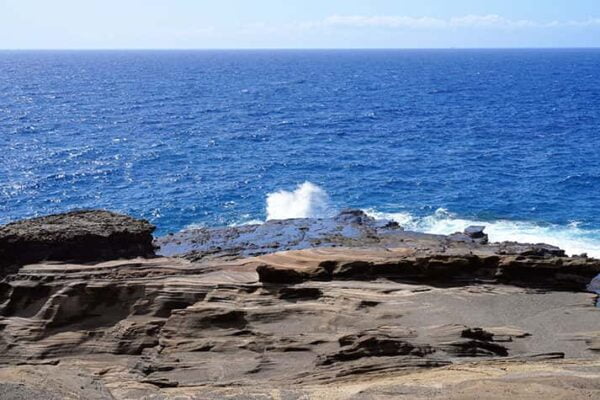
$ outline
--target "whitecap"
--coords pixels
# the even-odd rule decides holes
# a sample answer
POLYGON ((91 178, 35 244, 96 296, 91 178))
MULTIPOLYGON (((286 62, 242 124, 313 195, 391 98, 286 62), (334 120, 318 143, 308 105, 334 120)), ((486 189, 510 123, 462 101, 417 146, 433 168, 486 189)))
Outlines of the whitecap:
POLYGON ((281 190, 268 194, 266 202, 267 220, 297 218, 319 218, 331 216, 335 212, 332 206, 327 192, 318 186, 308 181, 298 185, 294 191, 281 190))
POLYGON ((594 230, 581 228, 581 224, 572 222, 566 225, 552 224, 541 224, 530 221, 496 220, 488 221, 477 219, 464 218, 452 213, 445 209, 441 208, 430 215, 422 217, 417 217, 409 213, 386 213, 371 209, 365 209, 366 213, 378 219, 390 219, 397 222, 406 229, 420 232, 445 235, 457 232, 461 232, 470 225, 484 225, 490 240, 494 242, 511 241, 526 243, 544 243, 557 246, 566 251, 570 255, 585 253, 593 257, 600 257, 600 230, 594 230))

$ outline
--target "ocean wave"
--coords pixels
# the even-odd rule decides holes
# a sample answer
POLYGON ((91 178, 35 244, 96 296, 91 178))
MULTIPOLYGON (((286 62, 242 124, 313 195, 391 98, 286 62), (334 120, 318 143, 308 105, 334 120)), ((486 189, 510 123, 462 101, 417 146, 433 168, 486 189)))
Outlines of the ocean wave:
POLYGON ((495 220, 490 221, 475 219, 463 218, 445 209, 440 208, 430 215, 422 217, 418 217, 408 212, 380 212, 375 209, 369 209, 363 210, 369 215, 378 219, 389 219, 397 222, 406 229, 420 232, 438 234, 449 234, 463 231, 468 225, 481 225, 486 226, 485 230, 492 242, 513 241, 527 243, 544 243, 554 245, 564 249, 569 255, 585 253, 594 257, 600 257, 600 230, 581 229, 579 222, 575 221, 566 225, 550 224, 541 224, 529 221, 495 220))
POLYGON ((281 190, 268 194, 266 202, 267 220, 278 219, 301 218, 313 217, 314 218, 330 216, 335 213, 327 193, 324 189, 308 181, 298 185, 294 191, 281 190))
MULTIPOLYGON (((491 242, 513 241, 525 243, 544 243, 557 246, 563 249, 570 255, 577 255, 585 253, 592 257, 600 258, 600 230, 584 229, 579 221, 573 221, 565 225, 553 224, 545 224, 529 221, 520 221, 500 219, 489 220, 466 218, 440 207, 428 216, 417 216, 409 212, 383 212, 373 208, 362 208, 366 214, 377 219, 385 219, 395 221, 407 230, 426 233, 447 235, 457 232, 461 232, 470 225, 483 225, 491 242)), ((333 206, 329 196, 325 190, 317 185, 308 181, 298 185, 293 191, 281 190, 267 194, 266 203, 267 220, 297 218, 316 218, 331 217, 340 210, 333 206)), ((247 216, 229 226, 239 226, 265 223, 265 221, 247 216)))

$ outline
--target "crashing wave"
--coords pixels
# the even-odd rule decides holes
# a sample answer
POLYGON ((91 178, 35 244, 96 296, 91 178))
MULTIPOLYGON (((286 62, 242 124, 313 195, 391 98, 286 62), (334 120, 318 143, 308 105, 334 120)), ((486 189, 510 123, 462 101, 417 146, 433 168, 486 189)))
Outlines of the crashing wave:
POLYGON ((434 214, 423 217, 416 217, 409 213, 384 213, 370 208, 364 211, 371 216, 378 219, 392 219, 408 230, 437 234, 450 234, 456 232, 462 232, 468 225, 484 225, 490 240, 495 242, 508 241, 515 241, 525 243, 544 243, 557 246, 563 249, 570 255, 585 253, 594 257, 600 257, 600 231, 583 229, 575 222, 565 225, 549 224, 541 225, 534 222, 524 221, 498 220, 486 221, 462 218, 444 209, 438 209, 434 214))
MULTIPOLYGON (((541 224, 529 221, 497 220, 483 220, 463 218, 442 208, 436 210, 433 214, 421 217, 412 214, 408 212, 381 212, 372 208, 362 210, 369 215, 377 219, 393 220, 406 229, 419 232, 446 235, 462 231, 470 225, 486 225, 485 231, 492 242, 513 241, 525 243, 544 243, 557 246, 565 250, 568 255, 575 255, 586 253, 592 257, 600 258, 600 230, 583 229, 578 222, 573 222, 566 225, 550 224, 541 224)), ((266 206, 267 220, 297 218, 320 218, 334 216, 336 212, 326 191, 322 188, 310 182, 304 182, 291 191, 281 190, 267 194, 266 206)), ((255 219, 250 220, 244 219, 244 221, 232 225, 236 226, 263 223, 255 219)))
POLYGON ((266 202, 267 204, 267 220, 279 219, 302 218, 306 218, 310 217, 315 218, 326 217, 331 216, 334 212, 327 192, 320 187, 308 181, 297 186, 294 191, 290 191, 282 190, 268 194, 266 202))

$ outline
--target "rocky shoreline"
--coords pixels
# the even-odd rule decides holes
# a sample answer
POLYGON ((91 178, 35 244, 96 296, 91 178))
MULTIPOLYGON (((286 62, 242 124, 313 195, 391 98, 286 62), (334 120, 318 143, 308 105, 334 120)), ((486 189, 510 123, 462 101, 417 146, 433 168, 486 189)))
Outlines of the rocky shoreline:
POLYGON ((0 227, 0 399, 139 399, 282 398, 286 399, 459 398, 594 398, 600 396, 600 308, 595 307, 600 261, 586 256, 567 257, 560 248, 543 244, 489 243, 483 227, 466 227, 464 232, 446 236, 408 232, 392 221, 374 220, 358 210, 347 210, 332 218, 271 221, 261 225, 191 230, 153 239, 154 227, 147 222, 105 211, 81 211, 16 222, 0 227))

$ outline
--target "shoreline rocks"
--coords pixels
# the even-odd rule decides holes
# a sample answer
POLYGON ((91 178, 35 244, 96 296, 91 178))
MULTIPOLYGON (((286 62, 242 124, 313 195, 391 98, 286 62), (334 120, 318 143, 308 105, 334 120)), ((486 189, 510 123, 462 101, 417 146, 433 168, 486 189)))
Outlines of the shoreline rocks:
POLYGON ((373 219, 360 210, 345 210, 335 217, 315 219, 308 218, 270 221, 264 224, 224 228, 205 228, 186 231, 155 239, 159 255, 181 257, 195 262, 214 260, 232 260, 253 257, 267 262, 256 267, 261 281, 266 283, 293 284, 311 280, 354 279, 373 279, 377 277, 390 277, 422 282, 491 282, 520 285, 527 287, 543 287, 558 290, 584 290, 600 272, 600 260, 582 257, 567 257, 561 248, 545 244, 527 244, 512 242, 490 243, 484 226, 467 226, 463 232, 445 236, 406 231, 396 224, 373 219), (368 251, 353 250, 364 248, 368 251))
POLYGON ((600 393, 600 347, 599 310, 594 303, 598 296, 584 290, 597 288, 600 259, 567 256, 555 246, 512 243, 481 243, 483 229, 470 229, 468 240, 409 232, 388 221, 377 221, 356 210, 333 218, 271 221, 263 225, 193 230, 154 240, 160 256, 154 256, 150 223, 104 211, 87 211, 24 221, 0 227, 0 249, 13 258, 0 284, 0 396, 54 398, 221 398, 227 394, 239 398, 304 398, 320 391, 330 398, 378 398, 381 393, 418 398, 447 398, 449 392, 477 397, 481 390, 450 385, 437 378, 419 389, 413 383, 434 372, 438 378, 454 371, 472 371, 461 380, 472 384, 480 371, 520 371, 518 387, 509 386, 514 378, 508 372, 486 386, 485 397, 498 398, 521 387, 543 389, 546 397, 588 398, 600 393), (541 382, 540 376, 564 379, 566 390, 541 382))
POLYGON ((140 220, 124 215, 102 210, 85 210, 34 218, 11 223, 0 227, 0 277, 15 271, 19 266, 44 261, 64 261, 85 262, 109 260, 122 258, 149 257, 154 256, 153 237, 154 226, 144 220, 140 220))
POLYGON ((453 240, 469 242, 472 242, 483 245, 488 244, 489 240, 488 235, 484 233, 485 226, 469 226, 462 232, 457 232, 448 236, 450 238, 453 240))

